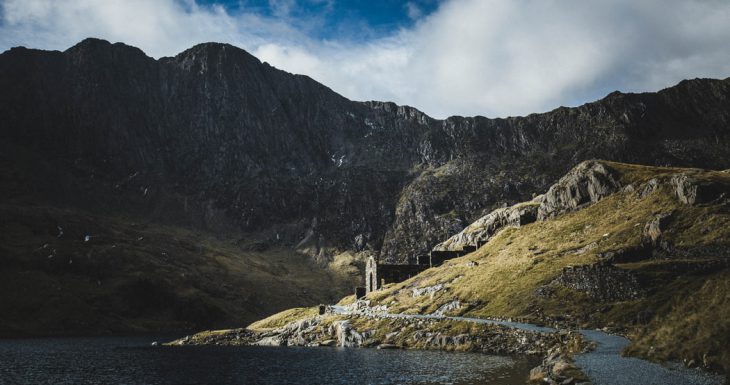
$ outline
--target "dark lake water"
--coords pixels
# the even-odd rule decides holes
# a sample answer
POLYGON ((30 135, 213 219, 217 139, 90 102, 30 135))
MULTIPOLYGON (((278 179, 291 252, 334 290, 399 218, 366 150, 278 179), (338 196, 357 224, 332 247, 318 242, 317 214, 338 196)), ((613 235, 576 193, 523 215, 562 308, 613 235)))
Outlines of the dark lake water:
POLYGON ((463 353, 331 348, 224 347, 209 346, 199 347, 151 347, 150 342, 170 340, 148 337, 16 339, 0 340, 0 384, 223 384, 462 384, 523 385, 530 368, 538 363, 533 359, 463 353))

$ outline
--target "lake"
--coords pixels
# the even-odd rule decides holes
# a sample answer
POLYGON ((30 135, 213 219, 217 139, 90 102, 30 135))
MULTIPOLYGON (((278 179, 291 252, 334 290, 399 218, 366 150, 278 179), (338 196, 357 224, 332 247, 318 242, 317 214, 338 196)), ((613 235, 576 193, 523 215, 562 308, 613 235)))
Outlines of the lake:
POLYGON ((539 363, 536 358, 494 356, 472 353, 454 353, 434 351, 413 351, 333 348, 225 347, 211 346, 157 347, 150 346, 152 341, 166 341, 174 338, 136 337, 97 337, 85 338, 0 339, 0 384, 190 384, 443 384, 466 385, 470 384, 523 385, 530 369, 539 363))

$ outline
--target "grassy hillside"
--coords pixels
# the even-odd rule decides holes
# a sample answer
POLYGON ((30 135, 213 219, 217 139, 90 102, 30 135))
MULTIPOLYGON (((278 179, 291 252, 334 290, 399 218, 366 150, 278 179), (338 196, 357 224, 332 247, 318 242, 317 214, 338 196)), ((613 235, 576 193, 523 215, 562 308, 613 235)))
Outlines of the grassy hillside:
POLYGON ((698 182, 719 186, 730 194, 730 173, 709 171, 647 167, 606 162, 618 175, 624 189, 592 205, 550 220, 537 222, 518 228, 505 228, 478 251, 427 271, 408 281, 390 286, 368 297, 376 304, 388 304, 392 312, 430 313, 447 303, 457 300, 463 305, 456 313, 482 317, 520 317, 534 322, 563 323, 578 327, 617 327, 635 339, 631 352, 661 359, 685 359, 730 368, 730 290, 727 263, 730 247, 730 206, 726 197, 702 205, 681 203, 669 179, 680 174, 689 175, 698 182), (598 263, 617 258, 613 265, 632 274, 637 279, 642 293, 638 298, 620 301, 598 300, 587 293, 553 283, 565 267, 598 263), (645 226, 659 214, 670 214, 661 235, 663 248, 647 247, 645 226), (442 283, 446 288, 429 297, 412 297, 412 289, 437 285, 442 283))
MULTIPOLYGON (((458 308, 448 313, 480 317, 519 318, 532 322, 555 324, 565 327, 609 327, 626 334, 634 341, 628 353, 661 360, 691 360, 709 367, 730 369, 730 276, 728 268, 730 253, 730 173, 689 169, 647 167, 609 162, 602 162, 616 177, 620 185, 618 191, 592 204, 585 204, 570 212, 520 227, 507 227, 499 232, 485 245, 475 252, 426 271, 413 278, 367 295, 372 305, 387 305, 390 312, 431 314, 444 305, 458 301, 458 308), (564 268, 583 265, 609 272, 591 279, 592 270, 588 269, 588 279, 583 288, 569 285, 572 269, 565 273, 564 268), (681 195, 697 186, 697 200, 689 203, 681 195), (413 289, 436 288, 431 295, 415 295, 413 289), (679 192, 678 182, 687 179, 688 190, 679 192)), ((272 319, 291 319, 291 314, 283 314, 272 319)))
POLYGON ((96 216, 79 210, 27 205, 0 205, 0 310, 0 335, 81 334, 185 330, 244 324, 285 308, 329 302, 351 291, 359 279, 357 256, 345 255, 326 267, 314 264, 310 258, 282 247, 272 247, 259 251, 249 246, 256 241, 240 236, 217 236, 180 227, 158 225, 121 217, 96 216))

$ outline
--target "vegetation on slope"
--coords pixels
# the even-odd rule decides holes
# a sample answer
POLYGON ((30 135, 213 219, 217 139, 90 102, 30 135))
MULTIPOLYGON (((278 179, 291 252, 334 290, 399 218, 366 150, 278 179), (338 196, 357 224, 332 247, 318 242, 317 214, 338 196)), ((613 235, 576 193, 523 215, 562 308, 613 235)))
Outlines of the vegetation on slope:
MULTIPOLYGON (((389 285, 367 296, 371 306, 386 305, 391 313, 430 314, 448 304, 459 304, 447 314, 492 318, 516 318, 535 323, 545 323, 562 327, 599 328, 607 327, 627 335, 634 341, 627 352, 658 360, 684 360, 717 369, 729 371, 730 287, 728 260, 730 252, 730 173, 692 169, 649 167, 609 162, 600 162, 612 172, 621 187, 615 192, 594 203, 585 203, 574 210, 543 221, 538 221, 519 227, 505 227, 475 252, 426 271, 404 282, 389 285), (609 278, 600 277, 585 283, 588 288, 568 285, 561 278, 575 266, 601 266, 619 277, 612 287, 609 278), (427 295, 415 294, 414 289, 433 288, 427 295), (625 297, 615 295, 622 290, 629 294, 625 297), (696 191, 696 199, 684 195, 696 191)), ((351 296, 341 302, 353 302, 351 296)))
POLYGON ((725 172, 649 167, 603 162, 618 173, 623 189, 594 204, 549 220, 535 222, 519 228, 505 228, 476 252, 426 271, 410 280, 389 286, 367 296, 374 304, 387 304, 391 312, 431 313, 447 303, 458 301, 462 305, 455 313, 480 317, 513 317, 539 323, 556 323, 579 327, 613 327, 621 330, 636 340, 629 352, 660 359, 685 359, 729 370, 728 349, 730 298, 727 267, 730 245, 730 204, 721 190, 715 201, 692 205, 680 202, 670 178, 680 175, 690 176, 697 184, 710 184, 730 193, 730 174, 725 172), (634 299, 614 300, 598 300, 586 292, 565 287, 555 282, 565 267, 601 263, 608 262, 636 277, 642 293, 634 299), (661 246, 647 247, 646 225, 660 214, 669 214, 661 234, 661 246), (446 287, 430 296, 413 297, 412 289, 439 285, 446 287))
POLYGON ((318 307, 308 307, 306 308, 292 308, 272 315, 266 318, 257 321, 248 326, 247 328, 253 330, 263 330, 279 328, 297 320, 314 316, 318 314, 318 307))
POLYGON ((0 205, 0 299, 0 336, 139 332, 185 330, 239 325, 296 305, 329 302, 350 291, 359 276, 350 256, 328 267, 316 265, 309 257, 281 247, 273 247, 258 251, 249 247, 255 240, 234 235, 214 236, 202 231, 138 221, 128 218, 93 215, 77 209, 61 209, 45 206, 0 205))
POLYGON ((702 282, 699 288, 695 282, 693 291, 682 297, 675 297, 669 305, 669 312, 661 315, 645 327, 636 329, 633 334, 636 339, 628 350, 629 354, 641 355, 658 360, 688 360, 684 363, 692 366, 691 361, 695 360, 694 364, 704 366, 721 365, 728 371, 730 360, 730 326, 728 320, 730 316, 730 273, 726 270, 712 275, 702 282))

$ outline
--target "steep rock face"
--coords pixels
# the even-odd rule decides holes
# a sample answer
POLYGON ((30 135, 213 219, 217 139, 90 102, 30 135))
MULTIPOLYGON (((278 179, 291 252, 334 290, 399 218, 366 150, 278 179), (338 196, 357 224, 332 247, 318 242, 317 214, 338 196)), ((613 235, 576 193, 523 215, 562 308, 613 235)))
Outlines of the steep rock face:
POLYGON ((448 234, 451 223, 421 221, 436 207, 443 208, 432 213, 434 217, 449 214, 464 224, 470 223, 499 207, 530 199, 532 193, 545 190, 572 167, 584 160, 599 158, 634 163, 669 166, 678 165, 685 166, 703 164, 708 168, 723 169, 726 161, 721 159, 727 151, 730 103, 728 96, 728 79, 718 83, 698 79, 680 82, 677 86, 656 93, 634 94, 612 93, 602 100, 574 108, 560 108, 547 113, 505 119, 467 118, 454 117, 441 122, 441 135, 430 134, 429 139, 441 138, 427 149, 448 142, 449 154, 437 158, 445 161, 429 163, 438 170, 453 170, 437 178, 418 176, 412 184, 443 185, 443 192, 435 198, 427 199, 409 189, 404 190, 397 206, 395 221, 387 233, 381 255, 388 260, 403 260, 403 254, 427 251, 426 243, 437 244, 449 235, 442 236, 441 240, 431 239, 434 234, 448 234), (459 199, 449 199, 447 192, 463 190, 465 186, 479 186, 463 193, 459 199), (463 209, 467 202, 470 209, 463 209))
POLYGON ((402 261, 406 257, 426 252, 460 231, 468 224, 487 214, 500 205, 529 198, 533 191, 538 191, 539 186, 550 183, 550 177, 542 173, 529 178, 531 165, 502 158, 492 160, 485 156, 457 158, 437 168, 429 168, 419 173, 418 177, 403 190, 395 210, 395 220, 385 237, 381 258, 392 262, 402 261), (506 160, 504 165, 494 163, 501 160, 506 160), (514 167, 506 167, 510 163, 514 167))
POLYGON ((351 102, 305 76, 296 76, 274 69, 238 48, 221 44, 200 44, 172 58, 153 60, 135 48, 89 39, 62 53, 15 49, 3 54, 0 66, 3 70, 2 113, 5 117, 0 134, 14 151, 34 153, 19 167, 26 167, 41 180, 18 182, 28 190, 8 198, 20 198, 40 191, 35 199, 126 212, 132 211, 165 222, 189 224, 223 231, 238 227, 250 232, 272 228, 277 240, 292 246, 300 242, 307 231, 315 231, 322 246, 379 248, 385 229, 392 220, 392 207, 410 166, 418 158, 412 138, 417 138, 425 120, 412 109, 389 104, 369 105, 351 102), (86 192, 90 184, 98 191, 86 192), (57 176, 60 168, 68 175, 57 176), (119 197, 112 204, 108 196, 119 197))
MULTIPOLYGON (((204 228, 217 232, 243 230, 268 239, 264 243, 293 247, 305 241, 307 252, 325 259, 332 249, 372 250, 388 261, 400 261, 429 249, 495 208, 530 199, 533 192, 543 191, 575 164, 587 159, 600 158, 648 164, 729 168, 730 80, 690 80, 658 93, 638 94, 613 93, 602 100, 575 108, 560 108, 547 113, 501 119, 453 117, 443 120, 433 119, 413 108, 380 102, 351 102, 310 78, 280 71, 233 46, 213 43, 198 45, 174 57, 154 60, 136 48, 89 38, 66 51, 52 52, 15 48, 0 55, 0 158, 4 189, 0 194, 5 201, 25 204, 38 202, 140 216, 156 221, 204 228)), ((557 196, 553 204, 570 206, 573 198, 557 196)), ((601 196, 587 186, 579 192, 601 196)))

